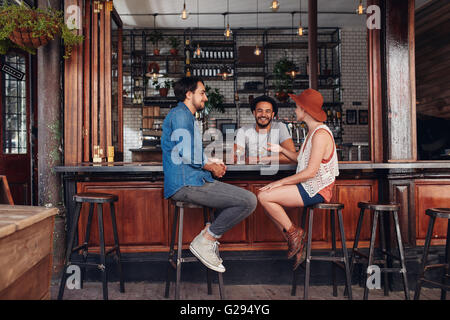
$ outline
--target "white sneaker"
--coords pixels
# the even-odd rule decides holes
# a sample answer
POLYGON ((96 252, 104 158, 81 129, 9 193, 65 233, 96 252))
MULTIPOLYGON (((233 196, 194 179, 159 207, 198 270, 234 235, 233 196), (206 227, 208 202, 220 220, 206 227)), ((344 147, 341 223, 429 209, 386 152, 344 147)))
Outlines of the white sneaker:
POLYGON ((191 243, 189 248, 192 253, 206 266, 211 269, 217 272, 221 272, 221 273, 225 272, 225 268, 222 264, 223 260, 219 257, 218 250, 218 245, 221 244, 217 241, 213 241, 206 239, 203 235, 204 230, 197 235, 191 243))

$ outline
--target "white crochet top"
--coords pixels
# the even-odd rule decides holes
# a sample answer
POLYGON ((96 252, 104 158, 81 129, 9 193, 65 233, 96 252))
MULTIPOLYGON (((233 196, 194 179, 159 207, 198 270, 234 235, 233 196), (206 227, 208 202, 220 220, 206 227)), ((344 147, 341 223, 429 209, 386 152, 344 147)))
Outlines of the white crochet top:
MULTIPOLYGON (((335 177, 339 175, 338 162, 335 143, 333 139, 334 149, 333 154, 330 160, 326 163, 321 162, 320 166, 315 176, 301 183, 307 193, 310 197, 314 197, 319 191, 333 183, 335 181, 335 177)), ((306 145, 302 145, 297 159, 298 163, 296 173, 297 173, 307 168, 311 153, 312 147, 312 138, 315 133, 319 129, 324 129, 328 131, 333 138, 332 132, 326 125, 320 125, 315 129, 306 141, 306 145)))

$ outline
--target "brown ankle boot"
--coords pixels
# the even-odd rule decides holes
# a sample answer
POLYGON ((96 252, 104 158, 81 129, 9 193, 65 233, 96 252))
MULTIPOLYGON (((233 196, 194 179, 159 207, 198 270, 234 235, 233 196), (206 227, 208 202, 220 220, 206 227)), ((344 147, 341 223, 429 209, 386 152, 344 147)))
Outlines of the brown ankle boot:
POLYGON ((303 241, 305 237, 305 232, 301 228, 297 228, 293 224, 290 229, 285 232, 287 236, 288 242, 288 259, 292 258, 301 248, 303 241))
POLYGON ((294 272, 305 260, 306 256, 306 248, 305 243, 306 242, 302 241, 302 245, 300 249, 295 256, 295 260, 294 263, 293 268, 294 272))

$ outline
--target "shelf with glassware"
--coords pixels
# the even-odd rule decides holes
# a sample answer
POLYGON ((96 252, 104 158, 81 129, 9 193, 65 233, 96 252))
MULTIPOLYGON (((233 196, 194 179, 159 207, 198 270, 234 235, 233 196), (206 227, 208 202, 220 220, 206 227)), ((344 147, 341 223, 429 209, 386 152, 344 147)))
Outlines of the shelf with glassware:
POLYGON ((185 72, 187 76, 198 76, 210 81, 219 80, 233 80, 234 76, 234 65, 235 61, 234 56, 234 42, 226 40, 198 41, 191 41, 192 34, 189 34, 185 40, 185 72))

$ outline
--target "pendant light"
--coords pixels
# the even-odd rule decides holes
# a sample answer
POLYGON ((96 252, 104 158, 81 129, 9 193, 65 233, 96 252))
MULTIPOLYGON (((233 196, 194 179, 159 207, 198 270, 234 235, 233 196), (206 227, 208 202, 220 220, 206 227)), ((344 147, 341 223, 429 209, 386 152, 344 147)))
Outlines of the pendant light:
POLYGON ((362 0, 359 0, 359 5, 356 11, 356 12, 360 15, 364 14, 364 11, 365 9, 362 4, 362 0))
MULTIPOLYGON (((197 43, 197 47, 195 51, 195 53, 198 59, 200 56, 202 51, 201 50, 200 45, 201 44, 197 43)), ((200 32, 199 27, 199 0, 197 0, 197 24, 198 32, 200 32)))
POLYGON ((299 26, 297 32, 297 33, 300 37, 303 36, 303 29, 301 19, 301 0, 299 0, 299 12, 300 10, 299 17, 299 26))
POLYGON ((225 14, 224 17, 224 26, 225 24, 225 16, 226 14, 227 18, 227 26, 224 32, 224 35, 227 39, 231 37, 232 33, 232 30, 230 29, 229 22, 229 0, 227 0, 227 13, 225 14))
POLYGON ((274 13, 275 12, 278 11, 278 10, 280 6, 279 2, 277 0, 273 0, 272 3, 271 7, 270 7, 274 13))
MULTIPOLYGON (((292 12, 291 15, 291 24, 292 28, 291 39, 291 60, 294 61, 294 21, 294 12, 292 12)), ((295 67, 291 68, 293 69, 286 71, 285 74, 290 76, 293 80, 299 72, 297 71, 295 67)))
MULTIPOLYGON (((155 80, 160 77, 163 77, 163 74, 159 73, 160 68, 158 64, 155 62, 151 62, 148 67, 148 71, 145 75, 145 76, 150 78, 150 77, 154 80, 155 80)), ((153 28, 155 32, 156 30, 156 16, 159 14, 154 14, 154 26, 153 28)))
MULTIPOLYGON (((257 7, 256 12, 257 23, 256 24, 256 31, 258 37, 258 29, 259 25, 258 16, 258 11, 259 7, 258 4, 258 0, 256 0, 257 7)), ((258 45, 257 43, 254 51, 254 55, 259 56, 261 54, 261 50, 258 46, 258 45)))
POLYGON ((184 0, 183 9, 181 14, 180 17, 183 20, 185 20, 189 18, 189 14, 186 9, 186 5, 185 0, 184 0))
POLYGON ((220 73, 217 74, 222 77, 223 80, 227 80, 227 79, 231 74, 229 67, 224 65, 220 69, 220 73))

